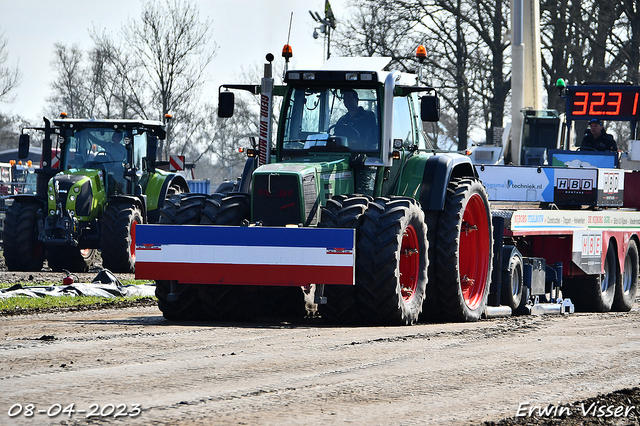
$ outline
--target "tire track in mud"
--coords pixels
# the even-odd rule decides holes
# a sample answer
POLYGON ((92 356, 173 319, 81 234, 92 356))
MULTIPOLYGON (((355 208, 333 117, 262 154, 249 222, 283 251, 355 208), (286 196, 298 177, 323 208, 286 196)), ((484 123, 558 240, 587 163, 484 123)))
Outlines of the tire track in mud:
MULTIPOLYGON (((622 360, 640 359, 637 310, 628 314, 593 314, 564 317, 517 317, 464 324, 421 324, 414 327, 332 327, 315 320, 297 323, 266 322, 238 324, 190 323, 179 324, 163 320, 153 307, 109 312, 53 314, 13 318, 0 326, 1 331, 8 330, 10 340, 0 341, 0 360, 14 362, 16 370, 0 378, 8 402, 14 401, 17 396, 52 403, 42 395, 44 389, 51 390, 57 401, 73 399, 78 403, 107 402, 90 398, 98 384, 105 399, 143 403, 143 414, 136 419, 73 420, 70 424, 210 424, 214 422, 240 424, 331 424, 349 422, 388 424, 391 418, 403 424, 477 424, 486 419, 499 419, 512 412, 514 401, 506 397, 548 401, 574 401, 571 395, 624 387, 629 373, 618 374, 622 360), (64 368, 41 364, 45 358, 65 357, 74 354, 73 363, 64 368), (614 354, 620 358, 603 370, 603 362, 614 354), (460 399, 466 402, 458 413, 450 410, 460 399), (36 340, 46 332, 56 337, 53 341, 36 340), (632 339, 627 346, 619 344, 623 338, 632 339), (603 354, 598 356, 594 345, 599 345, 603 354), (593 358, 596 365, 581 361, 593 358), (102 356, 105 347, 113 350, 102 356), (545 364, 554 367, 543 372, 545 364)), ((639 363, 628 361, 628 369, 639 363)))

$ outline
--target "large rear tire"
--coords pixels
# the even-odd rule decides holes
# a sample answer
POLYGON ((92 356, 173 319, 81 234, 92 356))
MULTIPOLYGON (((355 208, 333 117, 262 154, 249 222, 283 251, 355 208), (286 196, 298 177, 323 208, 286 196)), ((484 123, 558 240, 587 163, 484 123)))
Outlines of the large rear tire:
POLYGON ((80 249, 76 247, 64 246, 55 246, 47 251, 47 258, 49 267, 54 271, 58 272, 62 271, 77 272, 89 272, 97 256, 97 249, 80 249))
POLYGON ((415 200, 408 198, 377 198, 369 207, 362 217, 357 246, 356 275, 357 297, 361 319, 367 324, 394 325, 410 325, 416 322, 421 312, 426 290, 427 280, 428 254, 427 229, 423 212, 415 200))
POLYGON ((632 309, 636 296, 638 287, 639 259, 638 247, 634 240, 630 240, 626 251, 624 263, 624 269, 621 276, 616 285, 616 291, 612 308, 613 311, 622 312, 627 312, 632 309))
POLYGON ((439 215, 435 238, 435 295, 439 309, 438 316, 440 320, 458 322, 476 321, 481 318, 487 305, 492 268, 493 248, 493 235, 490 208, 487 194, 482 184, 476 179, 452 179, 447 189, 444 209, 439 215))
MULTIPOLYGON (((321 218, 318 227, 333 228, 350 228, 356 230, 356 241, 357 241, 360 223, 360 219, 374 198, 363 195, 338 195, 327 201, 326 207, 322 207, 321 218)), ((318 305, 318 310, 323 320, 329 323, 342 324, 354 324, 359 318, 357 299, 357 286, 325 285, 323 291, 323 296, 327 298, 327 303, 318 305)))
POLYGON ((15 199, 14 202, 9 208, 7 212, 4 224, 4 257, 7 268, 11 271, 41 271, 45 257, 45 252, 44 245, 38 241, 38 236, 37 213, 40 208, 36 203, 25 203, 15 199))
POLYGON ((135 272, 135 228, 137 224, 144 222, 140 210, 135 204, 110 204, 105 210, 103 216, 101 234, 101 245, 103 264, 104 268, 108 269, 113 272, 130 273, 135 272))

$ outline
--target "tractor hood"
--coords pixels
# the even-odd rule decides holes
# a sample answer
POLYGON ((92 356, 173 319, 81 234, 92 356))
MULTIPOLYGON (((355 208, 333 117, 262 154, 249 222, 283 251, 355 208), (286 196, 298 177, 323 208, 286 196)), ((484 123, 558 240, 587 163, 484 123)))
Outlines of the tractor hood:
POLYGON ((97 209, 98 205, 102 205, 105 199, 104 180, 103 170, 79 169, 72 169, 56 175, 49 181, 47 199, 49 212, 54 212, 62 209, 73 212, 78 219, 87 221, 95 219, 100 209, 97 209))
POLYGON ((287 162, 270 164, 259 167, 253 174, 252 222, 261 222, 265 225, 274 226, 296 225, 301 224, 308 226, 318 224, 320 208, 335 194, 352 193, 354 186, 354 177, 349 165, 349 155, 325 155, 302 157, 287 162))

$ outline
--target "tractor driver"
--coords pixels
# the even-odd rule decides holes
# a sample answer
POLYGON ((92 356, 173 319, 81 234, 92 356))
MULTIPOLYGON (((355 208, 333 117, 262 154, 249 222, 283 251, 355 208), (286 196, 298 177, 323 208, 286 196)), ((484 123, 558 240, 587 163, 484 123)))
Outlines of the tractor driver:
POLYGON ((117 163, 126 162, 127 152, 126 148, 123 144, 123 133, 121 132, 114 131, 111 139, 111 143, 107 142, 103 147, 114 159, 117 163))
POLYGON ((373 150, 377 149, 377 130, 376 117, 374 112, 365 110, 363 107, 359 106, 359 97, 357 91, 350 89, 342 90, 344 107, 348 110, 336 123, 336 134, 340 134, 349 138, 349 145, 360 149, 367 148, 373 150))
POLYGON ((584 147, 592 149, 596 151, 610 151, 617 152, 617 145, 612 135, 608 134, 603 127, 603 122, 595 118, 589 121, 589 127, 582 141, 581 147, 584 147))

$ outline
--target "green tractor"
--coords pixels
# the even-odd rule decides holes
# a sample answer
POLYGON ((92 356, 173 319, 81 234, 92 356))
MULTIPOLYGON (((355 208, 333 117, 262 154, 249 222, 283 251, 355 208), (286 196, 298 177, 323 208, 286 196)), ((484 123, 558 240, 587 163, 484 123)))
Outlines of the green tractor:
POLYGON ((60 119, 52 121, 44 118, 45 127, 25 128, 20 136, 19 157, 24 159, 29 153, 30 136, 25 130, 43 131, 42 167, 37 170, 37 190, 35 195, 16 195, 5 219, 4 255, 7 268, 12 271, 40 271, 45 259, 54 271, 84 272, 88 270, 100 249, 104 268, 116 272, 132 273, 135 269, 135 224, 157 222, 166 198, 177 193, 190 192, 184 177, 157 169, 156 157, 158 141, 166 138, 165 125, 160 121, 132 120, 60 119))
MULTIPOLYGON (((287 70, 283 86, 274 86, 267 63, 263 86, 223 85, 226 89, 246 90, 262 97, 258 157, 249 157, 240 182, 230 191, 201 200, 179 195, 168 201, 159 224, 140 226, 138 244, 140 255, 135 277, 156 280, 156 295, 164 317, 176 320, 236 320, 304 314, 304 296, 299 287, 314 288, 319 312, 329 322, 343 324, 413 324, 420 315, 438 320, 478 321, 487 305, 493 257, 492 221, 487 194, 469 158, 456 152, 442 152, 430 143, 423 130, 423 123, 439 120, 439 101, 434 88, 416 85, 416 75, 384 70, 390 58, 332 58, 317 70, 287 70), (269 144, 270 94, 283 96, 275 147, 269 144), (343 241, 343 231, 352 238, 343 241)), ((218 115, 226 118, 233 114, 234 92, 220 90, 218 115)))

